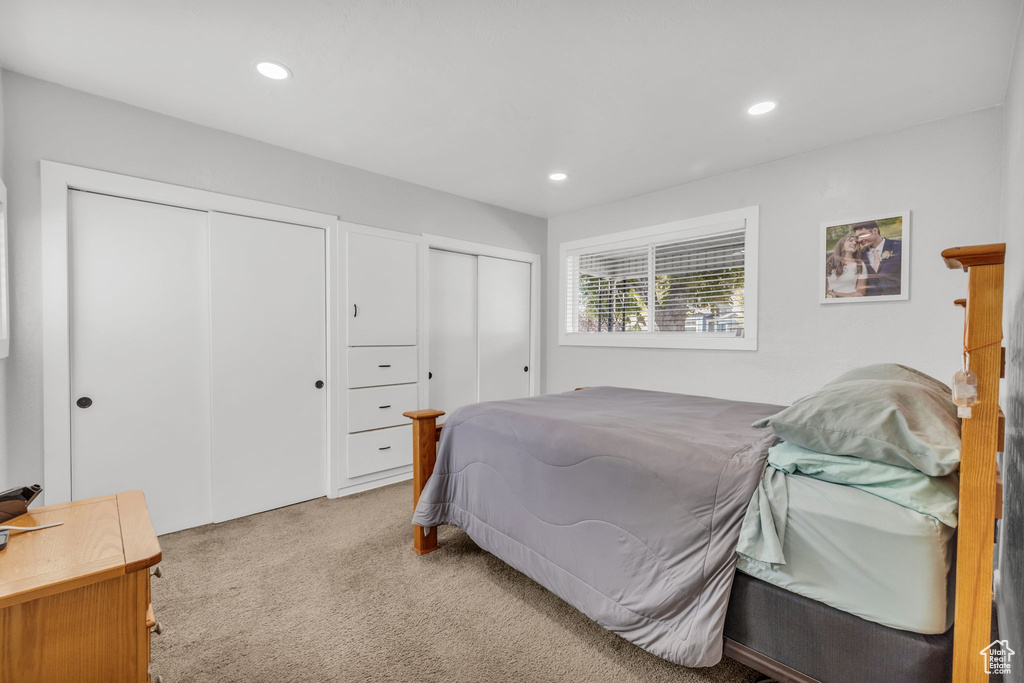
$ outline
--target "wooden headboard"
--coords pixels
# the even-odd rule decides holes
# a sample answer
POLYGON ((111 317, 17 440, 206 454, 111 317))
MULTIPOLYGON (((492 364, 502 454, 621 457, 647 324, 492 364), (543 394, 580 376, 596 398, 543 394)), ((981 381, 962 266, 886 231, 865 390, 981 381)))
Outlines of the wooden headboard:
POLYGON ((1004 376, 1005 351, 1002 342, 1002 317, 1005 243, 946 249, 942 254, 948 267, 968 272, 968 298, 954 302, 965 307, 965 346, 970 350, 970 367, 978 376, 978 403, 972 410, 972 417, 962 422, 959 515, 958 522, 953 680, 957 683, 988 681, 980 652, 991 643, 991 617, 993 594, 994 524, 1002 509, 1001 483, 997 481, 996 453, 1003 450, 1005 417, 998 404, 1000 379, 1004 376))

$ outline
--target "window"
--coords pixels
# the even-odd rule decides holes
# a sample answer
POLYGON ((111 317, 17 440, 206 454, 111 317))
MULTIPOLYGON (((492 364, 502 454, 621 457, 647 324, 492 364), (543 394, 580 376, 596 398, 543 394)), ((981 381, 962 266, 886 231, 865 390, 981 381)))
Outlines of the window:
POLYGON ((758 206, 749 208, 561 244, 562 318, 561 345, 586 345, 756 350, 756 307, 758 206))

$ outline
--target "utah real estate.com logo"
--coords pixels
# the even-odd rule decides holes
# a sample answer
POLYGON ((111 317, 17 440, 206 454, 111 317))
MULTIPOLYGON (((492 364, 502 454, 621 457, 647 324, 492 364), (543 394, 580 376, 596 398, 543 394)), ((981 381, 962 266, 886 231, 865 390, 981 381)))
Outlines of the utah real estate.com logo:
POLYGON ((1015 652, 1010 648, 1007 640, 995 640, 979 653, 984 657, 985 674, 1009 674, 1011 667, 1011 659, 1015 652))

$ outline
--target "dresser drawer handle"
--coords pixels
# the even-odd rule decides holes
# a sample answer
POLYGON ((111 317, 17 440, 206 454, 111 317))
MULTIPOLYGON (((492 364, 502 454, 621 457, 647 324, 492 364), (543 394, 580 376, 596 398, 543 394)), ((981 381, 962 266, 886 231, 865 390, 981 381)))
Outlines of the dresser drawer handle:
POLYGON ((161 635, 163 632, 162 623, 158 622, 152 627, 152 632, 157 635, 161 635))
POLYGON ((388 446, 384 446, 386 447, 382 447, 378 448, 379 451, 388 450, 392 447, 388 446))
POLYGON ((382 364, 377 366, 380 368, 389 368, 392 366, 389 364, 382 364))
POLYGON ((162 578, 163 574, 162 570, 160 566, 161 565, 157 565, 151 575, 152 576, 156 578, 162 578))
POLYGON ((379 406, 379 409, 386 409, 391 408, 391 404, 387 405, 379 406))

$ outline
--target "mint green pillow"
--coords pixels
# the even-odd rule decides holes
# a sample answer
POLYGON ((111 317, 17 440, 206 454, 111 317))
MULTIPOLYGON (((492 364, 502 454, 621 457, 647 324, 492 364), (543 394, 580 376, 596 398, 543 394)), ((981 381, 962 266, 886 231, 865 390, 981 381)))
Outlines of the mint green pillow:
POLYGON ((815 479, 854 487, 907 508, 932 517, 952 528, 957 527, 959 481, 956 473, 940 477, 931 477, 919 471, 855 457, 817 453, 788 442, 780 442, 769 450, 768 462, 774 468, 789 474, 799 473, 815 479))
POLYGON ((754 427, 771 427, 777 437, 812 451, 835 455, 853 456, 917 470, 932 476, 944 476, 958 470, 960 458, 960 424, 950 397, 941 390, 912 381, 865 379, 830 384, 800 399, 777 414, 754 423, 754 427))
POLYGON ((914 382, 938 389, 951 394, 951 390, 947 385, 924 373, 904 365, 889 363, 883 363, 865 366, 848 371, 826 384, 834 384, 847 381, 868 379, 885 380, 900 380, 914 382))

